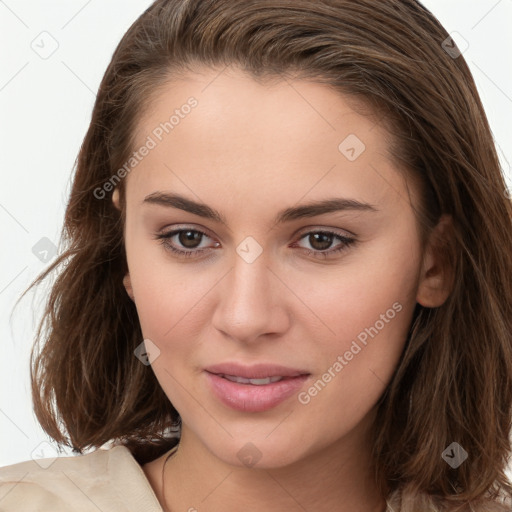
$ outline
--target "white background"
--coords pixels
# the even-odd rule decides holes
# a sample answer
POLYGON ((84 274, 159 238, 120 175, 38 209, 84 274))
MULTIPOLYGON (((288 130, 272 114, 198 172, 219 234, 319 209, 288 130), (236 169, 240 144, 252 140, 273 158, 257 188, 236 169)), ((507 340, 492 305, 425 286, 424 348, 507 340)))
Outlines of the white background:
MULTIPOLYGON (((28 361, 30 350, 44 295, 44 285, 35 302, 29 294, 11 316, 15 301, 31 281, 49 262, 41 262, 31 250, 44 236, 57 245, 70 186, 70 176, 79 148, 88 126, 97 88, 117 44, 131 23, 152 3, 148 0, 44 0, 8 0, 0 2, 1 61, 0 78, 1 147, 0 156, 1 187, 0 192, 0 218, 2 249, 0 253, 0 322, 2 350, 0 361, 0 466, 43 456, 54 456, 51 447, 39 443, 50 441, 37 423, 31 404, 28 361), (44 60, 32 49, 42 37, 46 38, 46 49, 58 44, 56 51, 44 60), (39 36, 44 31, 51 35, 39 36)), ((425 0, 424 4, 437 16, 449 32, 457 31, 470 44, 464 54, 476 80, 495 138, 508 185, 512 190, 512 156, 510 119, 512 115, 512 39, 510 35, 512 16, 512 0, 425 0)))

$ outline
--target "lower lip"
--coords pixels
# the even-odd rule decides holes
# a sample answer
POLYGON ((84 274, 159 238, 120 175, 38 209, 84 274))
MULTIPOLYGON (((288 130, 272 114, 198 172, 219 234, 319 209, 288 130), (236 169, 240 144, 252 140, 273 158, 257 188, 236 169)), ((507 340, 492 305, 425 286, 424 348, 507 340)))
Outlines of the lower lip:
POLYGON ((260 412, 265 411, 277 406, 298 391, 303 386, 304 382, 308 379, 309 375, 303 375, 264 385, 260 385, 244 384, 233 382, 210 372, 205 372, 209 383, 214 394, 219 398, 221 402, 235 410, 246 412, 260 412))

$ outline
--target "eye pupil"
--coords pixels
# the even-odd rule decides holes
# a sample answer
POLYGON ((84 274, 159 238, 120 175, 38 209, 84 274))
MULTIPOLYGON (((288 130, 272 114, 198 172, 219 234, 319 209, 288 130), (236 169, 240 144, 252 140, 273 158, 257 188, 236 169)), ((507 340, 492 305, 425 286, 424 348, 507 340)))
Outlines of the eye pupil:
POLYGON ((184 247, 189 248, 197 248, 195 242, 200 242, 201 236, 202 238, 202 233, 190 230, 185 231, 181 231, 178 236, 179 237, 179 241, 184 247))
POLYGON ((327 249, 331 246, 332 242, 332 235, 324 233, 317 233, 309 235, 311 246, 316 250, 323 250, 327 249), (320 246, 318 246, 318 242, 320 242, 320 246))

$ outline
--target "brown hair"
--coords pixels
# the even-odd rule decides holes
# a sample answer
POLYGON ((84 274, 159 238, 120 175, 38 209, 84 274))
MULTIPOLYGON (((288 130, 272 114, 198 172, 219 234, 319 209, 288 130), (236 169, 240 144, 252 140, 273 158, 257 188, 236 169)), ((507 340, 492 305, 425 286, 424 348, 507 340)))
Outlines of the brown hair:
POLYGON ((117 211, 109 197, 99 200, 97 192, 132 155, 137 122, 157 92, 173 78, 197 65, 215 68, 234 64, 257 80, 291 76, 319 81, 354 99, 362 99, 390 130, 393 160, 421 185, 422 199, 417 208, 424 241, 443 213, 453 218, 453 240, 444 248, 456 275, 451 295, 440 308, 426 308, 417 304, 406 346, 391 382, 379 402, 374 444, 375 476, 384 496, 406 489, 413 497, 409 509, 418 511, 420 501, 431 510, 454 510, 466 503, 478 504, 482 498, 497 498, 499 493, 511 496, 512 488, 504 472, 510 451, 512 388, 512 209, 487 120, 474 82, 462 55, 454 58, 442 48, 449 35, 434 16, 416 0, 267 0, 235 2, 230 0, 157 0, 136 20, 121 40, 100 85, 89 128, 79 153, 62 235, 63 253, 30 287, 42 282, 55 268, 63 266, 51 290, 31 358, 34 408, 41 425, 53 439, 80 452, 114 439, 128 446, 140 463, 151 460, 177 443, 169 434, 172 427, 179 427, 180 417, 167 398, 150 368, 140 364, 133 351, 143 340, 136 309, 121 283, 127 269, 123 237, 124 209, 123 180, 119 181, 122 211, 117 211), (440 456, 450 443, 458 442, 469 455, 467 461, 454 470, 440 456))

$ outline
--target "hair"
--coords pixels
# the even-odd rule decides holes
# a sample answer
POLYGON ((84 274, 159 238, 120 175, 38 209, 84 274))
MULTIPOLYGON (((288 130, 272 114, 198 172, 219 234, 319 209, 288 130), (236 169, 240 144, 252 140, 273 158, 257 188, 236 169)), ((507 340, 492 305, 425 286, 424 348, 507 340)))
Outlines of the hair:
POLYGON ((54 440, 80 453, 113 440, 128 447, 139 463, 150 461, 173 447, 179 438, 168 434, 180 427, 180 417, 161 388, 153 372, 133 355, 143 338, 135 306, 121 282, 128 271, 123 236, 125 203, 124 180, 118 180, 122 209, 114 208, 110 195, 100 200, 94 190, 104 186, 132 155, 138 123, 156 95, 175 78, 201 67, 216 69, 232 65, 259 81, 292 77, 319 82, 362 105, 388 129, 391 158, 407 177, 420 185, 421 196, 416 212, 424 242, 444 213, 451 217, 454 229, 448 241, 437 246, 453 270, 453 286, 447 301, 436 309, 416 305, 405 347, 390 383, 377 404, 373 451, 376 483, 391 505, 401 496, 401 510, 464 510, 488 501, 485 510, 512 496, 512 488, 505 471, 510 451, 512 388, 512 209, 490 128, 471 73, 462 56, 451 56, 442 48, 449 35, 422 3, 411 0, 251 0, 157 0, 131 25, 116 49, 100 85, 89 126, 77 159, 61 237, 62 253, 31 285, 29 290, 58 268, 30 357, 34 410, 43 428, 54 440), (440 455, 454 441, 468 453, 468 459, 457 468, 450 467, 440 455))

